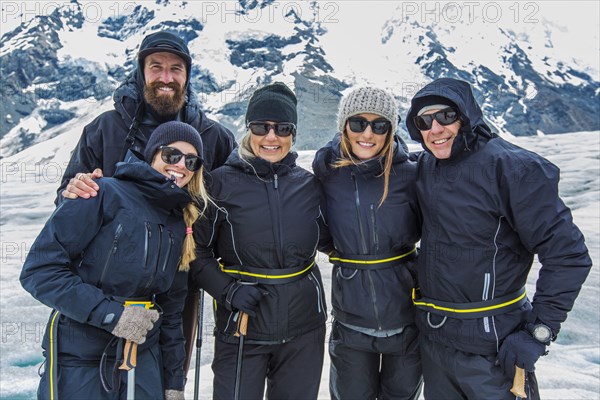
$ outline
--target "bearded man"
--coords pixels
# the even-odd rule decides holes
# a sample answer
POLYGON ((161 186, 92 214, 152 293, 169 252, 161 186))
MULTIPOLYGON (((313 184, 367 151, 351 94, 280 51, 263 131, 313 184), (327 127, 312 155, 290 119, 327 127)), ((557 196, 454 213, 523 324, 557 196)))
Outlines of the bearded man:
POLYGON ((234 135, 229 130, 218 123, 206 117, 202 111, 190 84, 192 61, 188 47, 181 38, 169 32, 161 31, 146 36, 142 42, 138 53, 136 67, 128 77, 113 93, 114 109, 103 113, 85 127, 79 142, 74 150, 58 190, 57 204, 65 198, 92 197, 96 195, 98 188, 92 179, 103 176, 112 176, 117 162, 123 161, 128 150, 131 149, 143 154, 147 142, 154 129, 160 124, 172 120, 183 121, 193 126, 201 135, 204 146, 204 168, 209 171, 224 164, 229 154, 236 147, 234 135))

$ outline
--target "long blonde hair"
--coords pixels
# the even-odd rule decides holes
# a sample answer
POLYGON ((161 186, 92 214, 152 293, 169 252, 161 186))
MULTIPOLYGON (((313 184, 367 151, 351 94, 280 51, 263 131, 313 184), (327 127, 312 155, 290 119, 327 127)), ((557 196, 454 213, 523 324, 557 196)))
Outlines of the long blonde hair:
POLYGON ((192 233, 188 230, 193 228, 194 223, 203 216, 211 200, 205 187, 203 175, 204 171, 204 167, 196 171, 187 186, 188 191, 190 196, 194 201, 187 204, 184 210, 184 219, 186 227, 186 233, 183 245, 181 261, 179 267, 179 271, 189 271, 189 264, 196 259, 196 244, 192 233), (200 210, 197 205, 201 205, 202 209, 200 210))
MULTIPOLYGON (((378 206, 379 208, 387 198, 389 185, 389 177, 391 173, 394 149, 394 135, 390 127, 390 131, 386 135, 386 141, 382 149, 376 158, 382 166, 383 171, 379 176, 383 175, 384 179, 384 190, 378 206)), ((350 141, 347 134, 347 128, 345 126, 341 134, 340 151, 341 157, 336 160, 332 165, 335 168, 340 168, 358 164, 362 162, 362 160, 358 159, 352 154, 350 141)))

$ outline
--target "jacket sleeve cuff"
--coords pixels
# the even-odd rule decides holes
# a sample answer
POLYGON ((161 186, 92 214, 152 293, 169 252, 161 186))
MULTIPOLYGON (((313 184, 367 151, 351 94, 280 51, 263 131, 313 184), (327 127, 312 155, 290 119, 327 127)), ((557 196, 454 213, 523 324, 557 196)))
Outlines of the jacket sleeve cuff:
POLYGON ((165 371, 165 379, 164 377, 165 385, 165 390, 174 390, 183 391, 185 388, 185 382, 186 380, 183 374, 183 370, 178 370, 171 373, 169 371, 165 371))
POLYGON ((107 331, 112 332, 123 312, 124 308, 122 304, 118 302, 105 299, 97 305, 92 311, 88 320, 89 324, 107 331))

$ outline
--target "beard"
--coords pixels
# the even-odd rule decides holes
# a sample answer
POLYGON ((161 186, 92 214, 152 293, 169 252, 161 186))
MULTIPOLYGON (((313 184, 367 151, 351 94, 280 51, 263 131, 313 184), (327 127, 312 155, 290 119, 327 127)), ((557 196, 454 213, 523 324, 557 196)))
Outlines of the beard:
POLYGON ((177 114, 181 110, 185 103, 184 88, 175 82, 172 82, 167 84, 160 82, 153 82, 144 86, 144 99, 151 107, 155 113, 162 117, 169 117, 177 114), (165 86, 173 89, 173 95, 161 94, 159 88, 165 86))

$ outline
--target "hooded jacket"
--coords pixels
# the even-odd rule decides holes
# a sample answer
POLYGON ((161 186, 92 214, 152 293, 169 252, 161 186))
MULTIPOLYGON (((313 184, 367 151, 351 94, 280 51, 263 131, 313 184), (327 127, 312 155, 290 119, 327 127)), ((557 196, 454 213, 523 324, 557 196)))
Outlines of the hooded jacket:
MULTIPOLYGON (((341 157, 340 150, 341 135, 337 133, 333 140, 317 152, 313 164, 313 169, 322 186, 326 201, 326 211, 328 226, 332 236, 336 253, 340 258, 351 259, 367 256, 374 259, 384 259, 411 252, 420 237, 420 216, 414 187, 416 176, 416 162, 409 161, 406 146, 398 136, 394 137, 395 143, 388 195, 384 203, 379 206, 383 190, 383 165, 378 159, 372 159, 358 164, 335 169, 332 164, 341 157)), ((342 323, 358 327, 384 331, 396 330, 405 326, 414 324, 414 308, 411 301, 411 291, 415 284, 414 274, 415 252, 382 269, 355 269, 333 260, 332 304, 334 317, 342 323)))
POLYGON ((462 126, 452 145, 451 156, 447 159, 436 159, 425 146, 418 160, 417 194, 424 221, 418 272, 421 293, 424 297, 452 303, 471 303, 492 300, 515 292, 525 286, 535 253, 542 264, 532 303, 527 302, 519 308, 499 315, 473 319, 448 318, 443 324, 442 317, 418 309, 417 320, 420 330, 430 339, 472 353, 487 355, 495 354, 504 338, 526 321, 540 320, 557 333, 571 308, 590 269, 591 263, 582 233, 574 224, 571 213, 558 196, 559 169, 541 156, 512 144, 493 134, 483 120, 482 113, 474 98, 468 83, 452 79, 439 79, 421 89, 414 97, 407 118, 407 127, 412 138, 423 144, 421 133, 414 125, 413 118, 424 104, 431 104, 431 96, 443 97, 453 102, 459 110, 462 126))
MULTIPOLYGON (((220 339, 231 342, 237 342, 237 338, 233 337, 235 326, 234 317, 238 314, 227 309, 223 306, 227 289, 235 278, 220 271, 219 260, 226 269, 238 269, 244 271, 246 267, 257 268, 267 274, 283 269, 308 266, 314 260, 319 244, 329 242, 328 233, 323 224, 320 208, 321 195, 318 183, 313 175, 295 164, 297 154, 292 152, 279 162, 272 164, 258 157, 243 161, 236 150, 230 155, 226 164, 212 172, 211 194, 218 208, 211 208, 209 220, 196 223, 194 232, 198 248, 198 259, 192 263, 191 273, 196 284, 202 286, 217 300, 216 326, 220 339)), ((247 336, 248 342, 271 344, 285 342, 324 325, 326 318, 325 298, 319 269, 315 262, 309 273, 292 282, 283 284, 261 284, 257 285, 265 294, 260 302, 257 316, 249 319, 247 336)), ((252 281, 251 277, 242 277, 247 281, 252 281)))
MULTIPOLYGON (((96 168, 101 168, 104 176, 113 176, 115 167, 129 148, 143 155, 145 146, 152 132, 160 123, 165 122, 154 115, 143 99, 144 79, 140 65, 115 91, 113 95, 114 109, 101 114, 89 124, 85 126, 81 137, 71 156, 69 163, 62 178, 61 184, 57 192, 56 205, 63 200, 61 193, 66 187, 70 179, 80 172, 91 172, 96 168), (131 131, 133 143, 128 143, 127 138, 131 131)), ((229 154, 236 146, 235 139, 231 131, 207 117, 202 111, 189 82, 186 81, 186 103, 174 119, 191 125, 200 133, 204 147, 204 168, 209 171, 224 164, 229 154)))
MULTIPOLYGON (((107 344, 113 337, 111 333, 123 310, 123 298, 149 299, 156 294, 156 302, 162 310, 162 316, 147 336, 146 342, 138 346, 140 351, 160 343, 164 368, 165 389, 184 389, 183 365, 185 354, 181 315, 187 290, 187 273, 177 272, 185 230, 182 210, 191 200, 187 192, 179 188, 145 162, 132 155, 130 162, 118 164, 114 177, 96 180, 100 188, 98 196, 88 199, 65 200, 56 209, 36 239, 24 264, 20 279, 22 286, 38 300, 61 313, 58 329, 59 361, 60 365, 97 365, 107 344)), ((44 340, 44 349, 48 350, 48 328, 44 340)))

